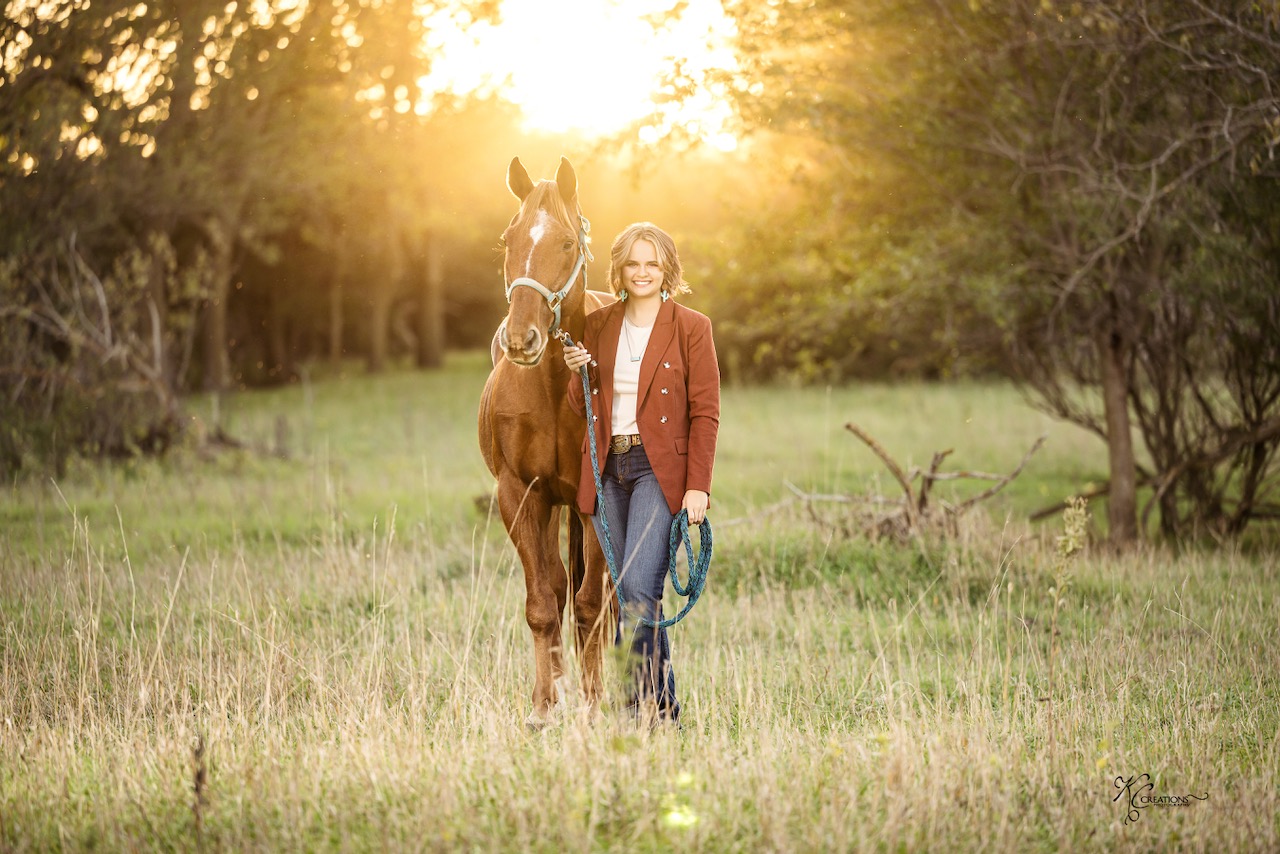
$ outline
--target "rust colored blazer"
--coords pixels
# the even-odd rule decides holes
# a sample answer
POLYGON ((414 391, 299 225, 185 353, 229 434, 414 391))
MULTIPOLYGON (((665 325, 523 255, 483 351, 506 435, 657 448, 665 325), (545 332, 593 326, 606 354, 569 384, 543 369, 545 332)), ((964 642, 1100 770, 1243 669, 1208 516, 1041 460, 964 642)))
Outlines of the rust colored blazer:
MULTIPOLYGON (((710 493, 720 414, 720 376, 710 320, 704 315, 669 299, 659 310, 642 360, 637 401, 637 423, 643 446, 672 514, 679 513, 686 490, 694 489, 710 493)), ((611 434, 613 375, 626 303, 616 302, 587 315, 583 344, 598 365, 589 369, 595 422, 587 426, 595 432, 601 470, 605 466, 611 434)), ((594 514, 597 499, 587 439, 584 435, 578 506, 583 513, 594 514)), ((569 404, 580 414, 586 415, 580 373, 574 372, 568 383, 569 404)))

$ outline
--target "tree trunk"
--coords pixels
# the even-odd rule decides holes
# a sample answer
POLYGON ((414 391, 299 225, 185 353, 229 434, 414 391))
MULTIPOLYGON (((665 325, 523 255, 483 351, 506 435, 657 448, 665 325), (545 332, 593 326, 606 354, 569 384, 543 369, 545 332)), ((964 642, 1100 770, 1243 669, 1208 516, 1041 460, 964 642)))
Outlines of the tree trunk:
POLYGON ((226 305, 228 282, 226 277, 219 275, 211 285, 211 292, 204 309, 203 338, 203 388, 207 391, 225 390, 229 384, 229 358, 227 344, 227 316, 226 305))
POLYGON ((1123 337, 1113 330, 1103 334, 1099 346, 1101 359, 1104 408, 1106 421, 1110 475, 1110 490, 1108 500, 1108 518, 1111 543, 1119 545, 1132 544, 1137 538, 1136 469, 1128 404, 1128 390, 1125 378, 1123 337))
POLYGON ((168 347, 169 339, 169 322, 168 299, 164 258, 160 252, 152 250, 148 272, 149 290, 149 298, 155 310, 154 319, 159 325, 159 330, 149 330, 145 337, 153 342, 154 352, 153 357, 165 384, 172 390, 178 388, 178 379, 174 363, 168 347))
POLYGON ((228 348, 227 319, 227 307, 231 279, 234 273, 232 257, 232 231, 214 218, 205 223, 204 234, 210 257, 210 293, 205 305, 203 331, 204 379, 203 386, 206 391, 221 391, 230 386, 230 361, 228 348))
POLYGON ((387 364, 390 321, 391 296, 386 290, 376 290, 371 296, 371 305, 369 317, 369 351, 367 357, 367 370, 371 373, 378 373, 384 370, 387 364))
POLYGON ((267 334, 268 357, 267 376, 272 382, 283 382, 289 380, 293 374, 293 369, 289 344, 289 312, 283 304, 285 300, 278 282, 273 286, 270 296, 270 305, 267 334))
POLYGON ((445 333, 443 313, 444 268, 442 243, 436 230, 427 233, 425 252, 425 275, 420 282, 418 306, 417 352, 417 367, 422 368, 439 368, 443 363, 445 333))
POLYGON ((212 284, 210 295, 204 306, 202 327, 203 331, 202 350, 203 355, 202 388, 207 391, 224 390, 228 386, 229 362, 226 346, 227 324, 225 304, 226 294, 226 284, 216 282, 212 284))
POLYGON ((368 281, 371 303, 369 335, 369 350, 367 367, 370 372, 379 372, 385 369, 389 355, 390 314, 396 293, 406 267, 402 235, 395 229, 389 226, 384 232, 383 254, 381 258, 374 260, 375 271, 368 281))

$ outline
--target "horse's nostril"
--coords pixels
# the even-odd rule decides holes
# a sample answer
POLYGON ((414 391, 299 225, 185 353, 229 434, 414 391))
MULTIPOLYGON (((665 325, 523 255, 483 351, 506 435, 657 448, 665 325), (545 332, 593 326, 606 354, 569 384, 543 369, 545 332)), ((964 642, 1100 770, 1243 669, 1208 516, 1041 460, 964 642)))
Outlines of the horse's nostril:
POLYGON ((538 348, 540 340, 539 332, 535 329, 530 329, 525 337, 525 348, 526 352, 535 352, 538 348))
POLYGON ((509 342, 506 325, 502 324, 499 330, 499 344, 503 350, 508 349, 509 346, 509 342))

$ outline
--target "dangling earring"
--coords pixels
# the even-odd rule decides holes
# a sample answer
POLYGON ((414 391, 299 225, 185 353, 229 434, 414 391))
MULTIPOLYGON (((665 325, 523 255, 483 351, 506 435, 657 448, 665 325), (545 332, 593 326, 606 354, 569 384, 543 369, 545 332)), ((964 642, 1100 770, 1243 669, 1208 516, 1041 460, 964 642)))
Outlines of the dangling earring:
POLYGON ((628 291, 624 289, 619 296, 619 301, 623 302, 627 301, 629 295, 628 291))
POLYGON ((661 301, 664 303, 670 299, 670 294, 665 288, 660 291, 661 301))

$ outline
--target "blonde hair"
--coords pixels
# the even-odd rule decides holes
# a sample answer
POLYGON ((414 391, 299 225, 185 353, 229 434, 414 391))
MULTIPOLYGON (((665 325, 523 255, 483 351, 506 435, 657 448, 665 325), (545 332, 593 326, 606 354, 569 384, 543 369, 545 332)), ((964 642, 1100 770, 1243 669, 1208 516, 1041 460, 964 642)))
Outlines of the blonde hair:
POLYGON ((616 296, 623 292, 622 268, 629 257, 635 241, 646 240, 654 246, 657 257, 663 271, 663 289, 671 295, 691 293, 688 283, 684 281, 682 267, 674 240, 663 230, 650 222, 639 222, 628 226, 615 238, 611 250, 611 262, 608 279, 609 290, 616 296))

